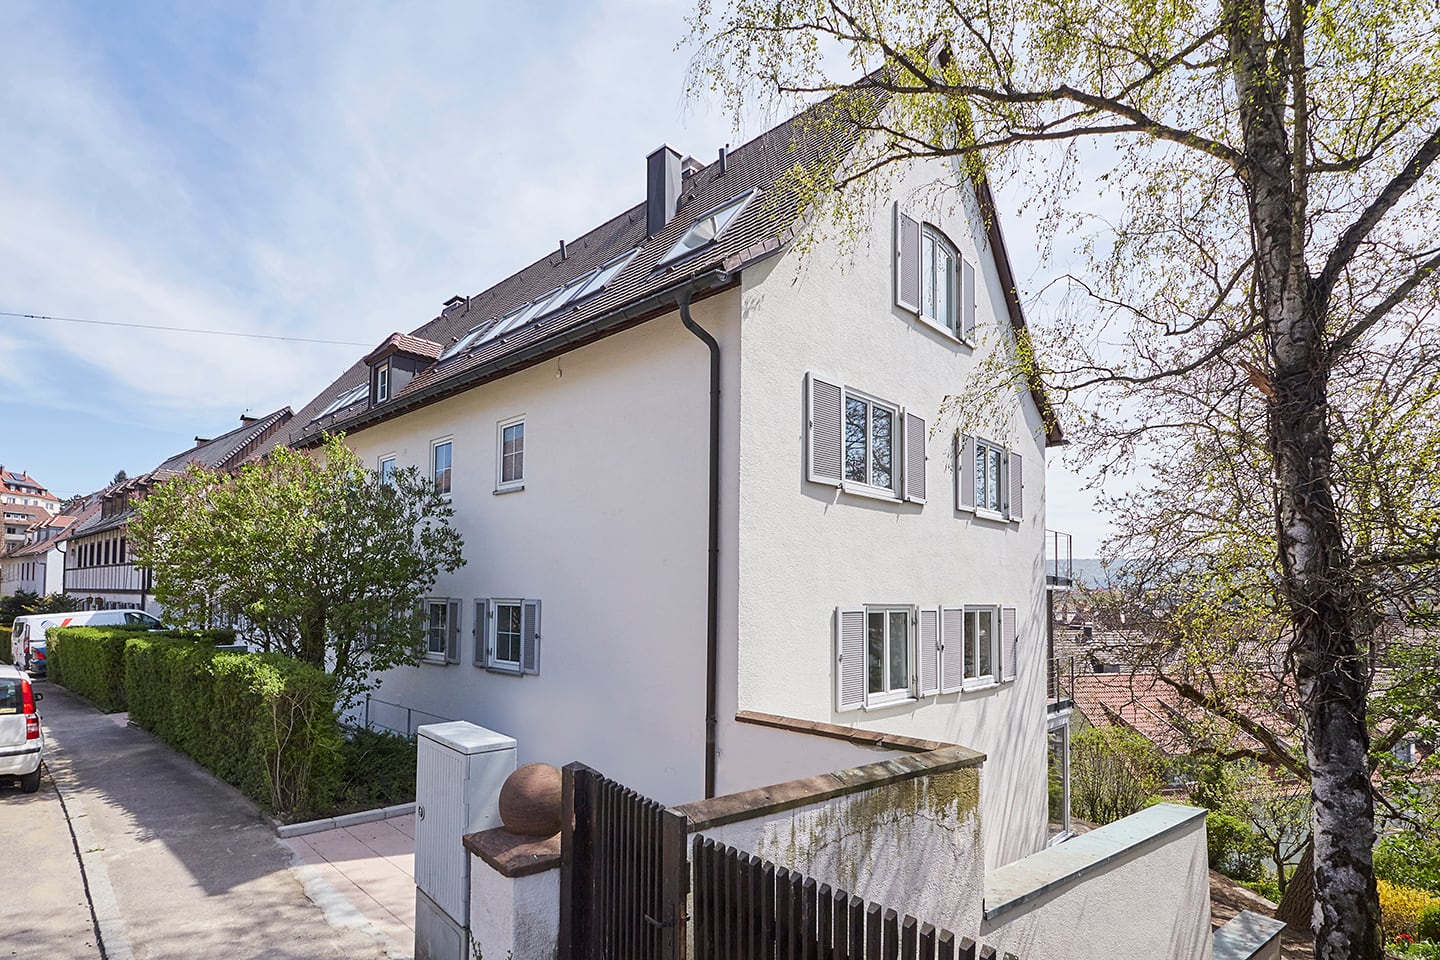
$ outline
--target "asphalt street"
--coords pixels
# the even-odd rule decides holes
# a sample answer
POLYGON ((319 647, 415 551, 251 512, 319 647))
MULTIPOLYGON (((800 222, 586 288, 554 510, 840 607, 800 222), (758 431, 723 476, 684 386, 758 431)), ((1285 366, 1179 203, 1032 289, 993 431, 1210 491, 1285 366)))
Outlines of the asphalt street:
POLYGON ((297 960, 316 958, 385 958, 381 943, 362 930, 332 925, 308 895, 293 867, 292 853, 276 837, 250 800, 144 733, 104 714, 62 689, 42 681, 40 710, 47 737, 46 771, 39 794, 25 795, 15 786, 0 787, 0 877, 0 959, 64 960, 103 957, 109 960, 216 957, 297 960))

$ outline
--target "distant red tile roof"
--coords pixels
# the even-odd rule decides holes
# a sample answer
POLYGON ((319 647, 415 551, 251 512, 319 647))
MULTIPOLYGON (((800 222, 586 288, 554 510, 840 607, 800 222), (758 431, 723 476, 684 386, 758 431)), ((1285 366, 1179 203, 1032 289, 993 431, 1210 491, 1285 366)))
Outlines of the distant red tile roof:
MULTIPOLYGON (((1135 730, 1169 755, 1192 753, 1200 741, 1209 741, 1209 745, 1224 749, 1263 749, 1257 741, 1181 695, 1151 671, 1127 673, 1077 674, 1074 679, 1073 696, 1076 707, 1091 724, 1099 727, 1122 726, 1135 730)), ((1243 713, 1270 729, 1283 731, 1296 725, 1278 711, 1261 704, 1250 704, 1243 713)))

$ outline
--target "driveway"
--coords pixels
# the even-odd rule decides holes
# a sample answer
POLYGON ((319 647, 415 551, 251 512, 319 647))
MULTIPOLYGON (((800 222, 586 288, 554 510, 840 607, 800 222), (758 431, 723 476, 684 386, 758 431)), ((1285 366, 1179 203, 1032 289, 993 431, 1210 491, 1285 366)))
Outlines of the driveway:
POLYGON ((291 849, 278 840, 250 801, 175 752, 54 685, 41 682, 41 712, 47 738, 47 772, 40 792, 27 797, 14 788, 0 788, 0 836, 6 838, 5 862, 24 865, 25 885, 15 886, 17 870, 7 869, 10 893, 0 899, 1 956, 62 960, 105 956, 112 960, 195 957, 380 960, 411 945, 389 943, 378 929, 351 910, 330 908, 330 916, 315 903, 338 899, 311 878, 309 896, 291 849), (97 927, 104 954, 96 946, 97 927))

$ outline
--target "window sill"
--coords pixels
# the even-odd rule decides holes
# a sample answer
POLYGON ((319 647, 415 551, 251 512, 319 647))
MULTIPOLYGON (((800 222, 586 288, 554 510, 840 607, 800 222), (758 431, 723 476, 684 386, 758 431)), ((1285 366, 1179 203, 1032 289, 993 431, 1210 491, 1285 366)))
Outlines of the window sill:
POLYGON ((999 688, 1003 684, 998 680, 991 679, 989 680, 982 680, 966 683, 962 688, 961 693, 981 692, 999 688))
POLYGON ((425 654, 422 658, 420 662, 424 664, 444 666, 449 665, 449 661, 442 655, 425 654))
POLYGON ((844 493, 855 496, 895 504, 905 503, 892 491, 868 485, 841 481, 840 490, 844 493))
POLYGON ((973 508, 973 511, 967 508, 966 512, 972 512, 976 518, 996 523, 1010 523, 1012 519, 1003 513, 981 508, 973 508))
POLYGON ((523 673, 519 665, 510 666, 505 664, 493 664, 475 665, 489 673, 510 676, 521 676, 523 673))
POLYGON ((917 703, 919 699, 912 695, 904 695, 866 703, 861 709, 865 711, 879 710, 902 705, 917 703))
POLYGON ((497 496, 521 492, 525 489, 524 483, 519 484, 499 487, 492 491, 492 495, 497 496))

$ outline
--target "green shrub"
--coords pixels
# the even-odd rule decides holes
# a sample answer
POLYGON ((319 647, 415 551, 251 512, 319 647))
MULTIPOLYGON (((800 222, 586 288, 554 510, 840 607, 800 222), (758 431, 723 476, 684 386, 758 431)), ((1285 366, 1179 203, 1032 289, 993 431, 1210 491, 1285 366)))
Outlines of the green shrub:
POLYGON ((13 660, 11 647, 12 637, 12 627, 8 626, 0 626, 0 662, 11 664, 13 660))
POLYGON ((47 633, 47 670, 50 680, 84 697, 106 713, 126 710, 123 668, 123 655, 125 640, 132 633, 122 628, 108 627, 51 628, 47 633))
POLYGON ((217 652, 207 643, 151 633, 131 634, 125 640, 123 659, 125 695, 132 720, 282 817, 301 819, 334 806, 341 786, 341 737, 334 706, 333 679, 320 670, 279 655, 217 652))
POLYGON ((415 783, 417 748, 415 739, 392 733, 361 728, 352 731, 341 747, 342 769, 339 801, 342 808, 360 810, 411 802, 415 800, 415 783))
POLYGON ((1440 941, 1440 902, 1434 902, 1420 912, 1417 924, 1417 934, 1420 939, 1433 942, 1440 941))
POLYGON ((1249 884, 1259 881, 1265 876, 1262 864, 1265 856, 1263 843, 1244 820, 1234 815, 1217 811, 1210 811, 1207 815, 1207 844, 1210 867, 1232 878, 1249 884))
POLYGON ((1276 880, 1267 875, 1255 881, 1241 881, 1241 885, 1272 902, 1278 904, 1283 895, 1276 880))
POLYGON ((1071 796, 1072 812, 1081 818, 1102 825, 1130 815, 1145 807, 1163 784, 1161 755, 1153 743, 1137 733, 1120 727, 1092 728, 1077 732, 1071 739, 1071 796))
POLYGON ((1374 851, 1374 867, 1377 878, 1386 880, 1397 885, 1425 890, 1433 894, 1440 895, 1440 844, 1424 839, 1411 831, 1387 836, 1378 843, 1374 851))

